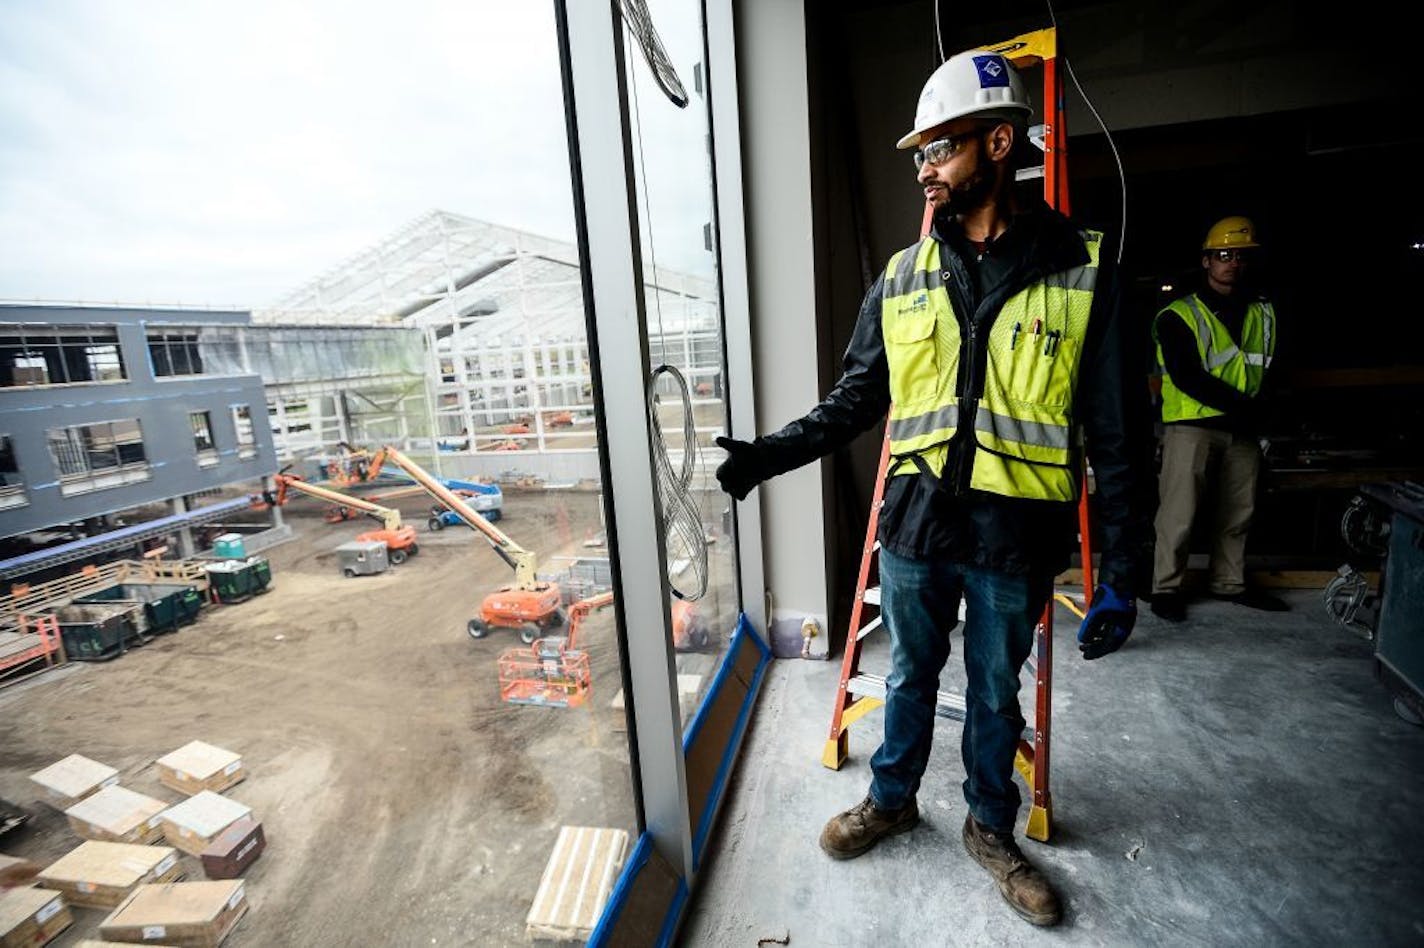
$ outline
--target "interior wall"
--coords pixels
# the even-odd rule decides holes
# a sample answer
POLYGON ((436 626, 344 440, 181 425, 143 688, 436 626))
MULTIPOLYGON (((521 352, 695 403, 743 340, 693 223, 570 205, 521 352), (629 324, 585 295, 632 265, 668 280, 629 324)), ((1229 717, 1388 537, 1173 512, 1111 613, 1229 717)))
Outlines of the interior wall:
MULTIPOLYGON (((822 398, 826 361, 819 340, 829 323, 818 310, 813 213, 811 109, 807 75, 806 17, 801 0, 741 0, 735 6, 745 221, 758 433, 769 433, 805 413, 822 398)), ((765 582, 772 599, 768 621, 770 642, 779 655, 800 654, 802 620, 811 616, 824 628, 828 613, 825 473, 814 463, 761 485, 765 582)), ((761 591, 745 590, 744 596, 759 595, 761 591)), ((824 638, 816 647, 824 652, 824 638)))

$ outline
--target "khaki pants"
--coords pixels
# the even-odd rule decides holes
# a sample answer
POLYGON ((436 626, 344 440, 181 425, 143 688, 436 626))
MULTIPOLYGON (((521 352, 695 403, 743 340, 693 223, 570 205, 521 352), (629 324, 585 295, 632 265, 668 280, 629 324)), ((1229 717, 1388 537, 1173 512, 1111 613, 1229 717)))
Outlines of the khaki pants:
POLYGON ((1254 511, 1256 481, 1260 464, 1260 450, 1256 438, 1184 424, 1166 425, 1159 487, 1160 503, 1155 523, 1156 539, 1153 592, 1179 591, 1185 578, 1193 522, 1209 481, 1214 485, 1216 509, 1213 513, 1213 544, 1210 562, 1210 592, 1221 595, 1237 594, 1245 589, 1244 547, 1254 511))

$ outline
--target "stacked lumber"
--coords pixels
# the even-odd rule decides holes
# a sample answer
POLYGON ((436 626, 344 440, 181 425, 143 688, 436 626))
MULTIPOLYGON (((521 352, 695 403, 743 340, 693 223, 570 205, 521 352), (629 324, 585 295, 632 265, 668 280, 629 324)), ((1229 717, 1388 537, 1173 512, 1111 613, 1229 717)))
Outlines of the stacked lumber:
POLYGON ((250 807, 211 791, 204 790, 188 799, 165 810, 160 817, 164 837, 170 844, 194 856, 199 856, 226 830, 236 822, 253 814, 250 807))
POLYGON ((119 775, 116 769, 78 754, 72 754, 31 775, 30 780, 43 788, 45 800, 60 810, 66 810, 100 790, 118 783, 119 775))
POLYGON ((67 904, 112 909, 126 899, 139 885, 175 881, 183 875, 176 851, 172 847, 138 845, 89 840, 40 872, 38 879, 40 886, 63 893, 67 904))
POLYGON ((243 881, 233 880, 141 885, 100 924, 100 932, 105 939, 144 943, 162 942, 187 948, 218 948, 248 910, 243 881))
POLYGON ((156 760, 160 783, 173 789, 191 796, 206 790, 220 792, 242 781, 246 777, 241 756, 233 752, 198 740, 195 740, 156 760))
POLYGON ((37 888, 24 887, 0 890, 0 947, 9 948, 36 948, 49 942, 72 923, 72 917, 60 893, 37 888))
POLYGON ((142 844, 159 842, 163 832, 158 817, 169 807, 167 803, 118 785, 110 785, 64 811, 73 831, 83 838, 102 841, 142 844))

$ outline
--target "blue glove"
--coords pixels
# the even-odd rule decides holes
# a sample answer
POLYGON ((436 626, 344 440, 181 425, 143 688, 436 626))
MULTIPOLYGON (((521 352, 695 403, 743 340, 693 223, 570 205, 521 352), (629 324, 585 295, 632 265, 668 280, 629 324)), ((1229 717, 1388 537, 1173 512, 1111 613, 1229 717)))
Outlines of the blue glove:
POLYGON ((1078 634, 1079 648, 1085 660, 1096 659, 1119 649, 1129 637, 1135 623, 1137 613, 1135 598, 1122 596, 1110 586, 1100 585, 1095 589, 1091 606, 1081 624, 1078 634))

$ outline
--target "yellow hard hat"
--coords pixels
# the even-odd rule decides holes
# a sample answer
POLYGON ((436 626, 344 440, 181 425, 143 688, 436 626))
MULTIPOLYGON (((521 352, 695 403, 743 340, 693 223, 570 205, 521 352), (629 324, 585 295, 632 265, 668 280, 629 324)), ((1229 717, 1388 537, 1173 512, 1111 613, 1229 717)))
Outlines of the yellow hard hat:
POLYGON ((1202 246, 1202 250, 1258 248, 1260 245, 1256 242, 1254 225, 1249 218, 1242 216, 1229 216, 1218 221, 1209 230, 1202 246))

